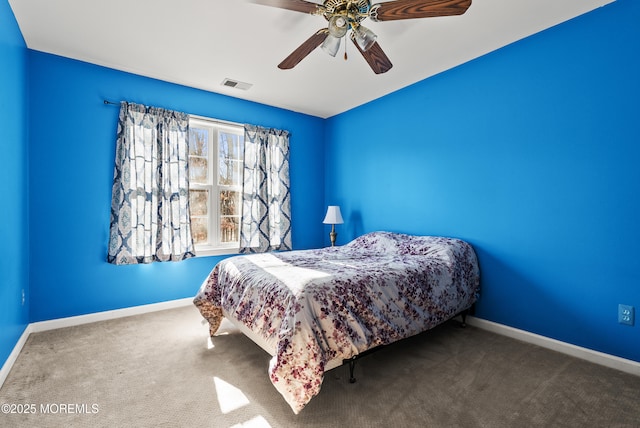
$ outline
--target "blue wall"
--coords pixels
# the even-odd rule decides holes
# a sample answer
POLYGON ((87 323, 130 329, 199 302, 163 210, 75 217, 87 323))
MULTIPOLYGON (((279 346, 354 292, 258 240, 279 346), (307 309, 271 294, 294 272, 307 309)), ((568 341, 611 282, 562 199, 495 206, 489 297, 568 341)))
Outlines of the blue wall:
POLYGON ((0 367, 5 362, 28 323, 28 221, 27 191, 28 187, 27 121, 26 101, 27 97, 27 64, 25 44, 7 0, 1 0, 0 5, 0 181, 2 188, 2 196, 0 202, 0 367), (25 305, 21 305, 23 289, 25 294, 25 305))
POLYGON ((477 308, 478 317, 640 362, 640 320, 631 328, 617 323, 617 304, 632 304, 640 312, 640 125, 640 1, 626 0, 619 1, 329 120, 327 124, 327 149, 326 202, 342 205, 346 223, 338 228, 342 242, 364 232, 383 229, 410 233, 458 236, 471 242, 479 253, 482 275, 482 296, 477 308), (353 123, 372 125, 358 130, 358 138, 353 138, 353 123))
POLYGON ((133 101, 236 122, 246 122, 292 130, 292 195, 295 248, 309 248, 327 244, 327 229, 320 224, 327 204, 341 204, 346 223, 338 227, 340 244, 364 232, 384 229, 411 233, 459 236, 475 245, 481 261, 483 293, 476 312, 479 317, 640 362, 639 322, 633 328, 616 323, 617 303, 631 304, 640 310, 640 275, 637 246, 639 241, 640 129, 637 118, 640 95, 640 3, 622 0, 324 122, 320 119, 28 50, 6 0, 0 2, 0 178, 4 188, 0 211, 0 362, 4 362, 28 323, 192 296, 219 258, 213 257, 144 266, 113 266, 105 263, 117 107, 102 105, 103 99, 133 101), (373 125, 358 128, 359 139, 353 139, 353 122, 373 125), (26 306, 20 304, 22 290, 26 292, 26 306))
POLYGON ((220 257, 197 258, 178 263, 156 263, 144 266, 116 266, 106 263, 111 192, 118 107, 103 104, 104 99, 115 101, 127 100, 240 123, 249 123, 291 130, 291 160, 293 244, 297 249, 315 247, 322 243, 323 188, 317 184, 323 182, 323 120, 313 117, 109 69, 39 52, 29 51, 30 83, 29 113, 30 117, 30 210, 31 322, 46 320, 194 296, 200 285, 220 257))

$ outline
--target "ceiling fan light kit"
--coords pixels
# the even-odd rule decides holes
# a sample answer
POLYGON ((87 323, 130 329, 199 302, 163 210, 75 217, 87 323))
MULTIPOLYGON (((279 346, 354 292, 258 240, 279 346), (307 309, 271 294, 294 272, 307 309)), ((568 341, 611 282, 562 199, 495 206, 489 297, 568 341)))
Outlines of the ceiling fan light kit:
POLYGON ((329 34, 324 41, 321 46, 322 49, 331 56, 335 57, 340 47, 341 42, 341 38, 333 36, 329 34))
POLYGON ((334 37, 339 38, 343 37, 347 32, 349 28, 348 23, 348 18, 342 15, 333 15, 329 20, 328 30, 330 35, 334 37))
POLYGON ((368 18, 375 22, 395 20, 458 15, 464 14, 471 4, 471 0, 394 0, 372 5, 370 0, 324 0, 322 5, 303 0, 252 0, 255 3, 324 17, 328 22, 328 26, 318 31, 295 50, 277 66, 282 69, 291 69, 320 45, 330 56, 335 56, 339 50, 341 41, 351 29, 350 38, 374 72, 378 74, 387 72, 393 65, 377 42, 377 37, 374 32, 360 24, 364 19, 368 18))
POLYGON ((373 45, 376 41, 377 35, 367 28, 363 26, 357 26, 352 29, 354 36, 356 42, 362 51, 368 51, 373 45))

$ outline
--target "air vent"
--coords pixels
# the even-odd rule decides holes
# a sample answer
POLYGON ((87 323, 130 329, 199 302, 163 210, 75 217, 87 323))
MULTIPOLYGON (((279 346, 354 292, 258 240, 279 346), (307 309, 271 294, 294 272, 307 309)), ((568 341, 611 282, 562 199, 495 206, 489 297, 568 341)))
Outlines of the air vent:
POLYGON ((242 90, 248 90, 252 85, 253 84, 243 82, 239 82, 239 81, 227 78, 225 78, 222 83, 223 86, 234 88, 242 90))

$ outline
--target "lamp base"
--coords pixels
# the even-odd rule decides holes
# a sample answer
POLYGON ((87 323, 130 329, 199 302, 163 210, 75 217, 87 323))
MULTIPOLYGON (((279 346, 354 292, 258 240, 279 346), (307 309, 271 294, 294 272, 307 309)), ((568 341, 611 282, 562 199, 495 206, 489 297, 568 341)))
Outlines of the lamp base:
POLYGON ((333 228, 335 226, 332 226, 332 231, 330 232, 330 236, 331 246, 335 246, 335 245, 337 234, 333 228))

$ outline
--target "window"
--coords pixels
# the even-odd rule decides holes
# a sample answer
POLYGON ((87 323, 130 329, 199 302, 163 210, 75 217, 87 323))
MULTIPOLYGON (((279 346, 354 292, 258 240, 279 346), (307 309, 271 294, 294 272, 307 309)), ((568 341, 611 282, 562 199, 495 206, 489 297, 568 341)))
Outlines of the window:
POLYGON ((239 249, 243 159, 244 131, 243 126, 218 122, 211 119, 191 117, 189 121, 189 162, 191 227, 197 256, 232 253, 239 249))

